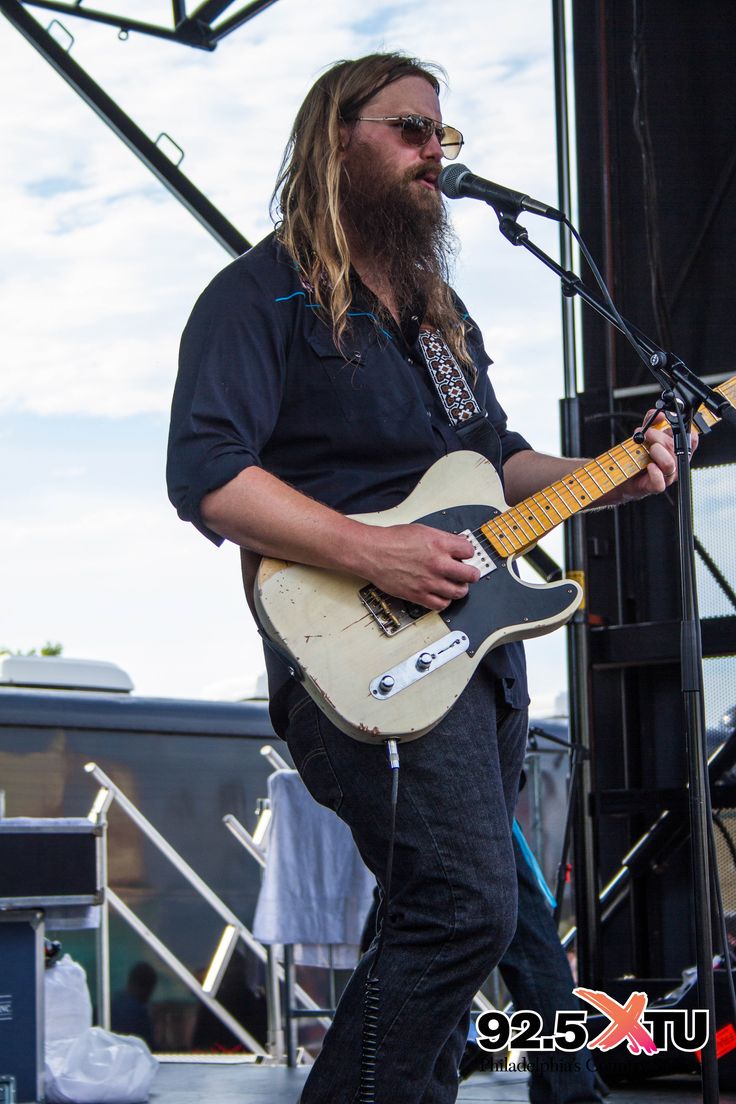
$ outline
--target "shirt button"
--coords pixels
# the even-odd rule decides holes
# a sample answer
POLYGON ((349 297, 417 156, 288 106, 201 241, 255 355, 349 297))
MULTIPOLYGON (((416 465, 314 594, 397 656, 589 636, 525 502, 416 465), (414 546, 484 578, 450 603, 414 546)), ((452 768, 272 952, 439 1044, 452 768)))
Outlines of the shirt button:
POLYGON ((410 357, 407 357, 407 363, 411 365, 415 364, 414 363, 414 360, 410 357))

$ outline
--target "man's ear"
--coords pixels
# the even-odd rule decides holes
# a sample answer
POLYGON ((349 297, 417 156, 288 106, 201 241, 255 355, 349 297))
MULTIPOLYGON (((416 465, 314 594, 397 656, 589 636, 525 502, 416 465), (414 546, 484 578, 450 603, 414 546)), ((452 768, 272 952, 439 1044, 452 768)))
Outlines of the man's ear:
POLYGON ((339 149, 341 158, 345 156, 349 148, 355 125, 351 123, 342 122, 338 124, 340 140, 339 149))

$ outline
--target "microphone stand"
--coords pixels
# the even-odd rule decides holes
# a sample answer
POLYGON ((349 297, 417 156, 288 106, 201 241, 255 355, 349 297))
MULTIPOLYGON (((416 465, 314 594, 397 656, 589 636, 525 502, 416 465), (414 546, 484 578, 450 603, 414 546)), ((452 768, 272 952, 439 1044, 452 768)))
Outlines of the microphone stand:
POLYGON ((691 830, 696 951, 699 1002, 708 1010, 709 1038, 702 1052, 702 1083, 704 1104, 718 1104, 719 1096, 716 1044, 716 1021, 711 920, 711 880, 718 872, 710 865, 709 834, 711 819, 710 795, 707 778, 702 662, 702 644, 696 591, 689 440, 690 425, 694 415, 699 429, 704 432, 710 428, 694 414, 699 404, 736 429, 736 410, 686 367, 680 359, 662 350, 635 327, 629 324, 591 293, 576 274, 563 268, 529 239, 528 231, 515 220, 520 211, 496 209, 500 232, 514 245, 523 247, 553 271, 561 279, 563 295, 577 295, 608 322, 633 340, 647 356, 649 367, 662 389, 662 396, 657 404, 672 428, 678 476, 678 531, 680 555, 681 631, 681 675, 689 783, 689 814, 691 830))

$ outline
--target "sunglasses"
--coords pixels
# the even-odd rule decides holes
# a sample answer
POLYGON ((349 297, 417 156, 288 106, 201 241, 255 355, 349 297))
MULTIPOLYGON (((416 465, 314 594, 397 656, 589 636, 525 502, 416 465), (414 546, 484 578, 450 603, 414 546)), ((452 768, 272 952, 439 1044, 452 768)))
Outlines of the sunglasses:
POLYGON ((425 146, 435 134, 443 151, 443 156, 451 161, 457 158, 463 144, 463 135, 456 128, 438 123, 433 119, 419 115, 406 115, 393 117, 357 117, 354 121, 382 122, 401 127, 401 136, 406 143, 416 147, 425 146))

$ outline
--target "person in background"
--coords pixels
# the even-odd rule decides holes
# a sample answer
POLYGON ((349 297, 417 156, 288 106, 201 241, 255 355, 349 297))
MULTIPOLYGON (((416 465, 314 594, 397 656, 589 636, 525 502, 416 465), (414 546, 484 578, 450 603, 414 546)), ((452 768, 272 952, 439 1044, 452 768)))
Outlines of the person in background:
POLYGON ((111 1001, 111 1027, 114 1032, 126 1035, 134 1035, 144 1040, 151 1049, 154 1044, 153 1026, 150 1014, 149 1003, 158 981, 157 970, 147 962, 142 960, 137 962, 131 967, 125 989, 114 995, 111 1001))

